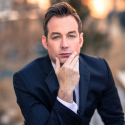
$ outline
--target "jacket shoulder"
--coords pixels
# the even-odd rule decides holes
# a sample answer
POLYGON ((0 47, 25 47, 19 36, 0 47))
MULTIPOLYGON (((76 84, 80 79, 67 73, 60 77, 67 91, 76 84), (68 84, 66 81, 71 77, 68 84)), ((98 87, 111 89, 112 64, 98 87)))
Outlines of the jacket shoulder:
POLYGON ((108 64, 104 58, 97 57, 95 56, 91 56, 83 54, 80 54, 80 55, 84 60, 87 66, 88 68, 89 66, 89 69, 96 71, 100 71, 104 73, 107 73, 107 70, 109 70, 109 68, 108 64))
POLYGON ((41 57, 39 58, 38 58, 29 63, 17 72, 17 73, 22 74, 26 74, 30 73, 37 72, 37 70, 41 70, 42 69, 45 57, 41 57))
POLYGON ((91 62, 94 63, 104 62, 104 59, 96 56, 92 56, 81 53, 80 54, 80 55, 86 62, 87 63, 91 62))

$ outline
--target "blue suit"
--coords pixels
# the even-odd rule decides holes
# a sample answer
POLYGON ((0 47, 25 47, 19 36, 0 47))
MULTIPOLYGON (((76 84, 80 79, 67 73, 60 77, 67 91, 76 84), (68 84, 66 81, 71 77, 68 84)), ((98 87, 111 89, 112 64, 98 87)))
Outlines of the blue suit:
POLYGON ((49 56, 39 58, 30 63, 22 69, 16 73, 15 72, 13 80, 15 92, 17 97, 17 102, 25 119, 25 125, 89 125, 90 121, 95 109, 97 109, 105 125, 123 125, 124 120, 124 116, 115 84, 109 67, 105 60, 100 58, 88 56, 80 53, 79 64, 80 79, 79 84, 79 109, 76 115, 73 111, 72 111, 63 105, 56 99, 58 92, 59 88, 59 84, 53 68, 50 60, 49 56))

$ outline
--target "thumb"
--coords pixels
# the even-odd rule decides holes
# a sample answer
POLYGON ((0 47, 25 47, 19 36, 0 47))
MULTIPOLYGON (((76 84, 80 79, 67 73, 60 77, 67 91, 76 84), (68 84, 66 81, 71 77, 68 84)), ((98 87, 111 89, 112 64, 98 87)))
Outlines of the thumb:
POLYGON ((60 68, 60 62, 58 58, 56 56, 56 67, 55 71, 58 72, 60 68))

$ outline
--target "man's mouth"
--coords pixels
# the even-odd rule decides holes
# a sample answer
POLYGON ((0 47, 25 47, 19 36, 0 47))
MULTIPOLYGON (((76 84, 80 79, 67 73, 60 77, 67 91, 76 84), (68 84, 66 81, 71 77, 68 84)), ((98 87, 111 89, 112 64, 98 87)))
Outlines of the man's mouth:
POLYGON ((61 53, 61 55, 60 53, 61 57, 68 57, 72 54, 70 53, 61 53))

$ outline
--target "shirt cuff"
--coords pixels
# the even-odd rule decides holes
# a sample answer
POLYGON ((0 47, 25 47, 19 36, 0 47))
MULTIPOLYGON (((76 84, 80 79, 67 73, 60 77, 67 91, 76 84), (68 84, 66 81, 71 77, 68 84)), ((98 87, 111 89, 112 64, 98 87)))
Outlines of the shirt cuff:
POLYGON ((71 110, 75 113, 77 114, 78 107, 76 103, 73 101, 73 103, 69 103, 65 101, 64 101, 57 96, 57 100, 65 106, 71 110))

